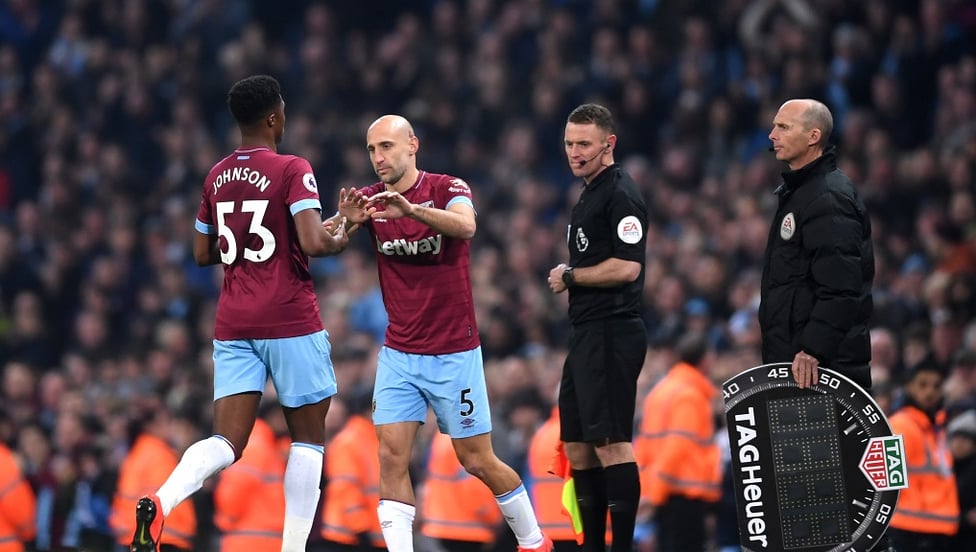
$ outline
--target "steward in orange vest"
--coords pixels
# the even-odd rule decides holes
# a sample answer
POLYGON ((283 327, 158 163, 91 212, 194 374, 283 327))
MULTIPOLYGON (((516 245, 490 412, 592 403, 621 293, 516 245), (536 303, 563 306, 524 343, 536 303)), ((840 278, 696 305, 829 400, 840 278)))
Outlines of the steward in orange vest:
POLYGON ((36 532, 36 505, 34 493, 26 480, 14 455, 6 446, 0 443, 0 552, 22 552, 26 550, 25 544, 34 539, 36 532))
POLYGON ((370 416, 371 404, 371 394, 365 390, 351 392, 344 401, 350 413, 342 428, 328 444, 325 454, 324 471, 326 484, 321 519, 321 535, 325 540, 324 551, 376 551, 385 550, 385 544, 376 512, 379 504, 379 444, 370 416))
POLYGON ((559 443, 560 429, 558 413, 558 407, 553 407, 551 416, 537 431, 530 442, 528 450, 528 468, 529 476, 526 484, 542 531, 553 540, 555 550, 576 550, 577 542, 571 519, 563 510, 562 495, 565 481, 560 475, 550 471, 554 453, 559 443))
MULTIPOLYGON (((136 527, 136 520, 132 514, 140 497, 154 493, 166 480, 180 458, 166 440, 173 419, 163 406, 157 404, 146 415, 127 455, 120 466, 118 482, 112 508, 110 523, 116 535, 116 541, 126 549, 130 546, 136 527)), ((161 540, 161 550, 192 550, 197 527, 193 501, 186 500, 179 505, 167 517, 161 540)))
POLYGON ((706 538, 706 516, 721 496, 721 461, 719 448, 715 440, 714 403, 718 390, 707 376, 710 359, 707 343, 702 335, 688 334, 679 341, 677 351, 680 361, 658 382, 645 399, 639 434, 635 442, 635 456, 641 473, 641 502, 652 505, 657 526, 658 551, 663 552, 699 552, 704 550, 706 538))
POLYGON ((483 549, 485 544, 493 542, 502 519, 502 513, 494 496, 489 488, 477 478, 466 471, 457 459, 451 438, 447 434, 436 433, 432 441, 425 482, 421 496, 419 509, 422 515, 421 533, 426 536, 437 540, 447 552, 471 552, 483 549))
POLYGON ((898 551, 950 552, 950 538, 958 531, 959 507, 956 483, 952 468, 952 458, 947 446, 945 430, 945 412, 941 409, 944 374, 940 366, 929 358, 910 370, 904 389, 905 403, 889 420, 893 433, 902 435, 904 440, 909 487, 901 491, 888 531, 892 546, 898 551))
MULTIPOLYGON (((280 552, 284 525, 285 505, 283 485, 286 461, 278 448, 274 431, 267 422, 259 417, 256 420, 241 458, 222 472, 214 491, 215 525, 221 531, 220 552, 234 552, 244 550, 251 552, 280 552)), ((269 402, 272 407, 277 406, 269 402)))

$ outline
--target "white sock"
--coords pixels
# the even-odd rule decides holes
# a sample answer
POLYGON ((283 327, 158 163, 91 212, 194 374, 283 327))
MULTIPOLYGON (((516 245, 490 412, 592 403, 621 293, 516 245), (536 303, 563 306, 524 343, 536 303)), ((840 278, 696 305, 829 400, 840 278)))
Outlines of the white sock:
POLYGON ((520 547, 529 548, 538 548, 543 542, 543 536, 528 495, 521 482, 518 487, 512 491, 496 498, 504 517, 515 535, 520 547))
POLYGON ((205 479, 234 463, 235 453, 233 447, 224 438, 215 435, 192 444, 184 453, 179 463, 156 493, 160 501, 162 512, 164 519, 181 502, 201 488, 205 479))
POLYGON ((323 461, 324 447, 307 443, 291 443, 284 479, 285 502, 286 502, 282 545, 281 552, 304 552, 313 523, 320 496, 320 485, 323 475, 323 461))
POLYGON ((377 512, 387 549, 391 552, 413 552, 413 526, 416 510, 415 506, 389 500, 380 500, 377 512))

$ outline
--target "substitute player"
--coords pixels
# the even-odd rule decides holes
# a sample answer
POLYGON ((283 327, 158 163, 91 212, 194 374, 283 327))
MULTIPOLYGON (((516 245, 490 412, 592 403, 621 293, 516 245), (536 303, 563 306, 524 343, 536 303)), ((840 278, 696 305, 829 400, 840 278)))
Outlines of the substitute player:
MULTIPOLYGON (((365 224, 375 244, 380 283, 389 321, 384 347, 380 350, 374 395, 374 420, 380 447, 380 501, 378 513, 387 547, 392 552, 412 551, 415 498, 408 470, 413 442, 429 406, 433 407, 440 431, 450 436, 460 464, 491 489, 522 550, 551 550, 551 541, 543 536, 529 498, 517 473, 494 454, 490 439, 491 419, 471 289, 469 243, 477 227, 470 188, 460 178, 418 170, 416 161, 419 141, 407 119, 391 114, 376 120, 367 131, 367 149, 379 182, 355 193, 368 196, 373 219, 365 224)), ((351 208, 340 212, 355 221, 361 214, 351 208)))
MULTIPOLYGON (((276 389, 292 439, 284 480, 285 512, 282 551, 304 551, 319 499, 325 437, 324 420, 337 387, 330 355, 331 346, 321 321, 307 257, 339 254, 348 243, 345 220, 334 218, 322 224, 318 189, 309 163, 304 159, 275 152, 285 129, 284 103, 277 80, 260 74, 234 83, 226 100, 241 132, 240 147, 212 168, 205 181, 195 227, 194 258, 199 265, 224 264, 224 276, 216 314, 214 348, 214 435, 191 445, 169 477, 155 494, 141 498, 136 507, 136 527, 131 552, 158 552, 164 517, 179 503, 201 488, 203 481, 240 458, 256 418, 260 397, 269 376, 276 389)), ((356 202, 340 192, 342 200, 356 202)))

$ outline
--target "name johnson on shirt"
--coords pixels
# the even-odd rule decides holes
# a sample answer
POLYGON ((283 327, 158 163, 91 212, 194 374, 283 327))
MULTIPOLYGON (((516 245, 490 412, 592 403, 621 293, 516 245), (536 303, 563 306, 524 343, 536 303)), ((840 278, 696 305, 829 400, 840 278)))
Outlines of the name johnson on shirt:
POLYGON ((443 234, 439 234, 410 242, 405 239, 397 239, 381 242, 377 237, 376 242, 377 250, 386 255, 405 255, 432 254, 436 255, 440 253, 443 239, 443 234))
POLYGON ((251 184, 258 188, 263 193, 269 186, 273 182, 261 173, 249 167, 234 167, 226 169, 217 175, 213 183, 213 193, 216 195, 219 188, 224 184, 230 182, 243 182, 251 184))

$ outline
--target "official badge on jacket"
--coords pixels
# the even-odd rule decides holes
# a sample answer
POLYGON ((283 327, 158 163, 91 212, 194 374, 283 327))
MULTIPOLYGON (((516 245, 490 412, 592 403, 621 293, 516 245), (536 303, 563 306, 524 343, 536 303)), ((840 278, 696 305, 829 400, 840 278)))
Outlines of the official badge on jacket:
POLYGON ((780 230, 780 235, 783 240, 788 240, 792 238, 796 230, 796 223, 794 214, 790 212, 782 219, 780 230))

